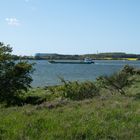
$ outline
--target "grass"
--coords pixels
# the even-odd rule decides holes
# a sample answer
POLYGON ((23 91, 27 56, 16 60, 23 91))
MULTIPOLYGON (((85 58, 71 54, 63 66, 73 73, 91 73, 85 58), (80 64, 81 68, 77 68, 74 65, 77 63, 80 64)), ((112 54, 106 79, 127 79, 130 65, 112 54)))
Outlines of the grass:
MULTIPOLYGON (((1 106, 0 109, 0 139, 3 140, 63 140, 99 140, 101 139, 106 140, 110 139, 111 140, 121 140, 128 139, 139 140, 140 136, 140 105, 139 98, 135 99, 135 91, 139 91, 140 87, 138 83, 137 83, 127 90, 127 96, 123 96, 118 94, 112 95, 106 90, 102 90, 102 96, 98 97, 94 97, 93 99, 89 99, 81 101, 76 101, 66 100, 62 102, 62 99, 58 98, 52 98, 54 99, 49 98, 48 102, 45 102, 39 105, 25 105, 22 107, 13 107, 5 108, 1 106)), ((47 91, 46 89, 33 89, 27 94, 32 95, 32 94, 38 96, 45 95, 47 91)))
MULTIPOLYGON (((108 88, 102 87, 102 81, 97 81, 93 83, 88 81, 84 83, 70 82, 64 81, 64 85, 52 87, 37 88, 31 89, 26 95, 22 97, 23 106, 16 106, 6 107, 2 104, 0 104, 0 140, 123 140, 127 139, 134 140, 139 140, 140 136, 140 76, 136 73, 129 77, 135 80, 131 84, 123 87, 125 94, 122 95, 117 89, 113 91, 108 88), (95 88, 100 87, 99 91, 95 88), (97 96, 88 96, 93 94, 97 96)), ((112 83, 116 85, 125 84, 125 81, 120 80, 117 82, 113 79, 112 83)), ((125 67, 125 72, 131 72, 131 67, 125 67)))

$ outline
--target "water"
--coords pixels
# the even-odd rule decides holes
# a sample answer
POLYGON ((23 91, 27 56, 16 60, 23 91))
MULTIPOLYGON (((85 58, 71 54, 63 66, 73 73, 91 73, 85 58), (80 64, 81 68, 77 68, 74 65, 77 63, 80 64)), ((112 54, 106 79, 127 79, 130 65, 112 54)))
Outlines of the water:
POLYGON ((95 80, 98 76, 105 75, 109 75, 121 69, 124 65, 128 64, 136 67, 140 67, 140 61, 129 61, 111 60, 97 60, 96 59, 95 64, 51 64, 46 61, 46 60, 39 60, 35 61, 30 61, 34 63, 34 62, 36 63, 35 68, 36 70, 32 76, 33 78, 32 86, 35 87, 41 87, 45 86, 61 84, 60 83, 59 77, 63 77, 66 80, 74 81, 75 80, 81 81, 90 80, 95 80))

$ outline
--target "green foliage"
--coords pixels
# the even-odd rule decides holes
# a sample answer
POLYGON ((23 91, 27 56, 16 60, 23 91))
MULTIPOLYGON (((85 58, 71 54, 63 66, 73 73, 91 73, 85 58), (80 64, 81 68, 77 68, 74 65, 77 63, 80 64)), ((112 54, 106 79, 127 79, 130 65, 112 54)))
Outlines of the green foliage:
POLYGON ((121 71, 122 72, 130 75, 134 75, 135 73, 135 68, 131 66, 127 65, 125 65, 121 71))
MULTIPOLYGON (((89 81, 83 82, 79 83, 81 82, 73 81, 75 82, 65 81, 65 80, 61 78, 61 82, 64 84, 62 86, 58 86, 56 90, 58 92, 65 98, 68 98, 74 100, 80 100, 92 98, 95 96, 99 95, 99 90, 95 85, 94 83, 89 81)), ((53 93, 55 92, 53 89, 53 93)))
POLYGON ((117 91, 123 95, 125 95, 125 93, 124 89, 128 86, 132 85, 132 84, 135 80, 134 78, 130 78, 130 76, 137 74, 136 70, 133 67, 126 65, 121 71, 113 74, 114 75, 108 76, 99 76, 101 77, 97 78, 97 82, 99 86, 100 84, 100 87, 106 88, 110 90, 111 92, 116 91, 117 91))
MULTIPOLYGON (((140 131, 140 124, 139 126, 140 118, 139 116, 140 112, 139 92, 140 90, 140 76, 136 75, 137 81, 138 82, 134 82, 131 87, 125 87, 128 93, 126 94, 130 96, 121 96, 120 94, 116 94, 108 96, 108 90, 104 90, 104 93, 89 100, 88 99, 80 101, 63 100, 60 97, 63 90, 60 89, 66 84, 70 84, 64 80, 64 85, 52 87, 51 86, 52 95, 48 89, 51 87, 41 88, 31 89, 26 95, 26 101, 28 101, 36 104, 35 106, 31 105, 27 105, 20 107, 19 106, 6 108, 0 105, 0 139, 3 140, 39 140, 37 139, 44 140, 101 140, 99 139, 108 140, 124 140, 126 139, 139 140, 140 136, 139 129, 140 131), (38 100, 40 102, 45 96, 46 95, 47 102, 37 105, 38 100), (57 91, 60 96, 57 96, 57 91), (47 99, 49 96, 49 100, 47 99)), ((131 79, 132 76, 128 77, 131 79)))
POLYGON ((130 75, 140 75, 140 69, 134 68, 133 66, 125 65, 123 69, 122 68, 121 72, 126 73, 130 75))
POLYGON ((5 45, 2 43, 0 43, 0 100, 1 102, 5 102, 8 104, 12 104, 21 102, 19 100, 20 93, 21 94, 24 92, 22 91, 27 91, 30 86, 31 80, 32 82, 32 78, 30 75, 31 72, 33 72, 33 69, 32 64, 28 64, 30 63, 19 61, 21 62, 15 62, 12 58, 11 51, 12 53, 12 48, 9 47, 9 45, 5 45))

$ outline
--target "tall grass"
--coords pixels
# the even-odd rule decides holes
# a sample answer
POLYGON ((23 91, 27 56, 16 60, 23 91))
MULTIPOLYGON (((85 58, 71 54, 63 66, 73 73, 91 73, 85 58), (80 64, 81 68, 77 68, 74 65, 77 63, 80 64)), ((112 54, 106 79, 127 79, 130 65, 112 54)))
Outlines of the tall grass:
POLYGON ((34 106, 15 107, 7 108, 0 108, 0 139, 3 140, 63 140, 98 140, 102 139, 109 140, 124 140, 126 139, 139 140, 140 135, 139 131, 140 129, 139 120, 140 122, 139 113, 139 109, 140 105, 139 101, 132 98, 127 97, 123 97, 123 99, 121 95, 116 95, 101 101, 100 97, 96 97, 91 100, 79 101, 72 101, 68 104, 63 106, 51 109, 43 108, 38 108, 34 106))

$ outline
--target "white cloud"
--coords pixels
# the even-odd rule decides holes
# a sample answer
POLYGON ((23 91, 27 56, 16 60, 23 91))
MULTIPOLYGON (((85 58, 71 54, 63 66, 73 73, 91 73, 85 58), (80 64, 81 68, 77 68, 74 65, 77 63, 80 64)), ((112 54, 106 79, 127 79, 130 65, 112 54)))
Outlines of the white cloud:
POLYGON ((16 18, 6 18, 5 21, 6 21, 8 25, 15 26, 19 26, 20 24, 19 20, 16 18))

